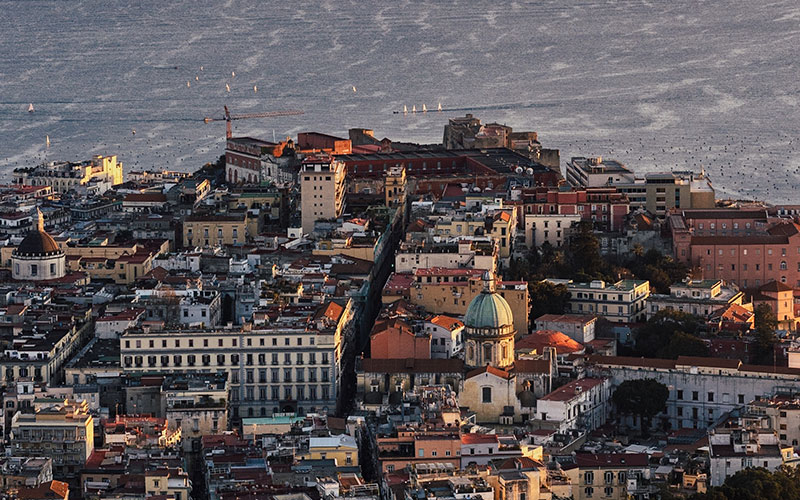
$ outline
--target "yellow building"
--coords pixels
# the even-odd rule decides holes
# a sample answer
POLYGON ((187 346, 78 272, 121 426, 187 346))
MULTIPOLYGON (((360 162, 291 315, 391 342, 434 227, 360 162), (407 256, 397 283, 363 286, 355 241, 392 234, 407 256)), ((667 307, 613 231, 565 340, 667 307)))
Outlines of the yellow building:
POLYGON ((644 454, 612 453, 595 454, 591 453, 577 453, 575 457, 576 467, 565 470, 572 485, 572 497, 576 500, 585 500, 599 498, 617 500, 626 500, 630 498, 638 498, 649 491, 648 486, 650 475, 648 456, 644 454))
POLYGON ((91 160, 80 162, 53 162, 32 167, 18 168, 13 171, 14 183, 23 185, 46 186, 51 186, 55 192, 64 193, 75 187, 85 185, 94 180, 108 182, 112 185, 122 184, 124 180, 122 163, 117 161, 116 155, 104 156, 96 155, 91 160))
POLYGON ((470 214, 448 218, 444 218, 437 221, 433 230, 434 234, 445 236, 468 236, 483 235, 490 236, 498 242, 499 248, 499 258, 508 259, 511 254, 514 238, 516 234, 516 206, 499 210, 495 210, 492 214, 487 216, 481 215, 474 216, 470 214))
POLYGON ((158 468, 160 469, 145 471, 145 493, 146 497, 163 496, 173 496, 175 500, 190 500, 192 485, 187 473, 180 469, 158 468))
POLYGON ((185 247, 193 248, 197 246, 204 247, 212 247, 241 244, 248 240, 250 223, 246 213, 239 214, 219 215, 190 216, 185 219, 183 225, 183 243, 185 247))
POLYGON ((300 172, 301 202, 301 213, 302 229, 305 234, 313 231, 315 221, 322 219, 335 219, 343 213, 344 207, 345 184, 346 170, 343 162, 335 160, 329 156, 312 156, 305 159, 300 172))
MULTIPOLYGON (((431 314, 447 314, 455 316, 463 316, 466 312, 471 301, 483 291, 486 285, 482 275, 486 271, 470 269, 458 269, 431 268, 417 270, 414 275, 414 280, 410 288, 408 297, 411 303, 422 306, 431 314)), ((529 297, 527 283, 522 281, 504 282, 496 282, 496 291, 508 304, 513 314, 513 326, 518 336, 528 334, 529 297)))
POLYGON ((88 412, 88 405, 85 400, 80 403, 65 400, 64 404, 40 410, 35 413, 25 413, 17 412, 12 419, 11 428, 11 445, 16 456, 52 457, 54 474, 63 478, 76 477, 94 449, 94 419, 88 412))
POLYGON ((309 440, 309 448, 307 454, 304 458, 315 460, 332 459, 336 460, 337 466, 359 466, 357 441, 352 436, 345 434, 323 437, 311 437, 309 440))
POLYGON ((384 179, 385 202, 387 207, 395 207, 403 203, 405 198, 407 185, 406 170, 403 165, 391 167, 385 174, 384 179))

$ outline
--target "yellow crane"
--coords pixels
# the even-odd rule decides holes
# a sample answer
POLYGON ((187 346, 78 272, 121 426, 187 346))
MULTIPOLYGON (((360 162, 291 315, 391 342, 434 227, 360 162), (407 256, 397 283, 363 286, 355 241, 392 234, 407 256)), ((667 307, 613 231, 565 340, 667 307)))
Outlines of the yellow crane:
POLYGON ((207 117, 203 119, 204 123, 209 123, 217 121, 226 121, 226 138, 232 138, 232 128, 231 124, 233 120, 238 120, 256 118, 265 118, 300 115, 304 114, 304 111, 298 110, 291 110, 275 111, 237 115, 231 115, 226 104, 224 107, 224 116, 219 118, 207 117))

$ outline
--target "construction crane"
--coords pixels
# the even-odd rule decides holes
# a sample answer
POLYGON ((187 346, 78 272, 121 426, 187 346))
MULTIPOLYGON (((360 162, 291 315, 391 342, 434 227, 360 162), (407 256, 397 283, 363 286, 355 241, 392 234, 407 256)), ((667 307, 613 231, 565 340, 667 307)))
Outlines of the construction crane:
POLYGON ((256 118, 264 118, 300 115, 304 114, 304 111, 296 110, 275 111, 259 113, 255 113, 239 115, 231 115, 226 104, 224 107, 224 117, 218 118, 206 117, 203 119, 204 123, 209 123, 217 121, 226 121, 226 138, 230 139, 232 136, 232 128, 231 124, 233 120, 238 120, 256 118))

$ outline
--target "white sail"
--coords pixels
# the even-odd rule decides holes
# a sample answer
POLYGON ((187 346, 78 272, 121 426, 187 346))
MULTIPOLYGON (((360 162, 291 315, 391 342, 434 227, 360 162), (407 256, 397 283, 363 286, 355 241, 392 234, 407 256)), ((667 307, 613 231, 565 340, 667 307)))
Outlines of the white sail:
POLYGON ((442 111, 442 106, 440 102, 438 104, 438 111, 442 112, 440 111, 442 111))
POLYGON ((253 88, 254 92, 257 92, 258 90, 257 84, 256 86, 255 84, 253 88))
POLYGON ((229 92, 230 92, 230 89, 229 84, 226 83, 225 88, 226 86, 226 91, 229 92))
POLYGON ((29 103, 28 111, 29 113, 33 113, 35 111, 34 107, 32 103, 29 103))
POLYGON ((425 104, 422 105, 422 110, 424 113, 427 112, 427 108, 425 104))
POLYGON ((236 76, 234 71, 232 71, 231 76, 234 77, 236 76))
POLYGON ((414 105, 412 105, 412 113, 416 113, 417 109, 416 111, 416 106, 414 105))
POLYGON ((403 114, 407 114, 408 113, 408 109, 406 105, 404 105, 403 108, 403 114))
POLYGON ((190 81, 188 81, 186 82, 187 88, 189 88, 191 87, 190 81))
POLYGON ((46 147, 49 148, 50 146, 50 142, 49 135, 47 135, 46 138, 46 147))
POLYGON ((357 90, 355 86, 352 86, 352 89, 355 94, 357 90))

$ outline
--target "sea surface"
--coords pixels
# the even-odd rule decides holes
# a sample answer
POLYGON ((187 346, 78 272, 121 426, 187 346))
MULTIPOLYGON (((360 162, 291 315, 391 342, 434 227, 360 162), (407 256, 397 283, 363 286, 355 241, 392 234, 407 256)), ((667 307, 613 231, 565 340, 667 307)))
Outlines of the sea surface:
POLYGON ((617 159, 638 172, 678 169, 705 170, 722 196, 798 203, 800 120, 800 4, 797 0, 753 1, 641 0, 444 1, 414 2, 396 0, 299 2, 242 0, 138 1, 22 0, 0 2, 0 182, 7 182, 12 168, 48 160, 80 160, 95 154, 117 154, 128 170, 149 168, 191 170, 217 158, 223 151, 225 122, 203 123, 204 116, 221 117, 225 103, 235 115, 297 108, 306 112, 301 116, 235 121, 234 133, 272 140, 310 130, 345 136, 349 127, 373 128, 376 136, 407 141, 440 142, 447 118, 471 112, 486 122, 498 121, 522 130, 537 130, 543 146, 561 149, 562 165, 569 157, 596 155, 617 159), (430 112, 402 115, 393 111, 425 104, 430 112))

